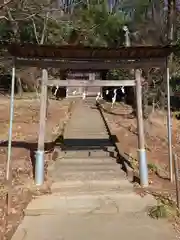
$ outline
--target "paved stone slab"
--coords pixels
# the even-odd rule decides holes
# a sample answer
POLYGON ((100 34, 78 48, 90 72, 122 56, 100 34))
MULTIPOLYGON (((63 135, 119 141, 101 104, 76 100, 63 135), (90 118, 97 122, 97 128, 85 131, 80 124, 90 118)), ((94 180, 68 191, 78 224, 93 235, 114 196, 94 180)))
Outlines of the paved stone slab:
POLYGON ((111 172, 113 171, 118 172, 121 170, 114 164, 109 164, 95 165, 97 164, 93 165, 87 164, 83 165, 83 164, 78 166, 74 164, 70 165, 66 164, 61 164, 61 171, 64 172, 85 172, 83 173, 90 172, 96 172, 94 171, 102 172, 107 171, 111 172))
POLYGON ((166 223, 161 221, 153 220, 142 214, 140 216, 137 214, 129 214, 123 215, 113 214, 94 214, 90 213, 88 214, 71 214, 47 215, 32 217, 26 217, 16 233, 12 239, 13 240, 30 240, 34 239, 45 240, 101 240, 111 240, 109 239, 118 240, 122 239, 129 240, 162 240, 175 240, 176 238, 172 234, 172 230, 170 226, 166 223))
POLYGON ((79 180, 83 181, 88 180, 94 180, 98 181, 107 180, 117 180, 117 179, 121 180, 125 178, 125 176, 124 172, 121 171, 117 172, 104 171, 100 172, 100 171, 91 172, 91 171, 87 173, 83 172, 62 172, 59 166, 59 168, 52 172, 51 174, 55 181, 65 180, 70 181, 74 181, 79 180))
POLYGON ((96 157, 94 158, 100 157, 102 158, 110 156, 110 153, 102 150, 94 151, 81 150, 78 150, 74 151, 65 151, 64 157, 67 158, 79 158, 96 157))
POLYGON ((64 159, 66 158, 58 159, 56 161, 57 165, 60 164, 62 165, 65 164, 73 165, 74 164, 78 165, 85 164, 83 165, 88 164, 86 165, 91 164, 97 165, 108 164, 112 164, 116 163, 116 159, 108 157, 106 158, 102 157, 104 158, 99 158, 93 157, 95 158, 68 158, 64 159))
POLYGON ((31 201, 27 208, 25 212, 27 215, 52 214, 58 214, 64 212, 69 213, 76 212, 82 212, 86 213, 91 212, 96 212, 96 210, 103 212, 107 212, 107 207, 103 207, 108 205, 111 209, 113 205, 113 214, 116 207, 116 213, 133 212, 133 211, 137 212, 146 211, 147 206, 151 206, 155 204, 154 199, 149 196, 142 198, 131 191, 128 192, 130 193, 124 192, 119 191, 119 193, 115 191, 109 192, 107 191, 103 194, 96 193, 95 195, 92 194, 80 195, 77 190, 76 195, 72 195, 68 194, 64 196, 62 192, 55 194, 51 195, 41 196, 31 201))
POLYGON ((88 186, 94 188, 92 187, 99 188, 97 187, 108 188, 106 189, 113 187, 125 188, 125 189, 129 188, 133 189, 133 185, 125 179, 117 180, 119 179, 114 180, 110 179, 111 180, 105 180, 107 179, 99 181, 93 180, 86 180, 82 181, 78 180, 74 181, 60 181, 52 183, 51 189, 59 189, 76 188, 83 187, 81 188, 88 186))
POLYGON ((116 180, 112 181, 105 181, 107 180, 101 181, 83 181, 85 182, 79 181, 61 181, 53 183, 51 189, 52 193, 60 193, 60 196, 64 196, 64 195, 68 196, 77 195, 77 194, 82 195, 90 195, 88 194, 95 195, 104 195, 108 193, 121 193, 125 194, 132 193, 133 189, 133 187, 126 179, 119 181, 116 180))

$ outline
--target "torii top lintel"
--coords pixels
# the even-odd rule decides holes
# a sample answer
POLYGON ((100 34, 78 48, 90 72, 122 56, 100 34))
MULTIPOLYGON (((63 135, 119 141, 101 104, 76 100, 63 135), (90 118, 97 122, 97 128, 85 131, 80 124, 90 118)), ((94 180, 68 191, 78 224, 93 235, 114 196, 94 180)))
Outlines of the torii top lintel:
POLYGON ((143 64, 143 62, 149 62, 150 66, 152 62, 155 65, 156 62, 166 62, 167 57, 174 51, 174 46, 153 46, 121 47, 117 48, 95 47, 78 46, 68 45, 63 45, 59 46, 53 45, 22 44, 13 43, 8 46, 8 53, 12 56, 18 61, 22 63, 28 62, 27 65, 35 64, 39 63, 48 65, 51 62, 52 65, 58 62, 61 66, 58 67, 62 68, 63 64, 67 64, 63 68, 80 69, 85 67, 91 69, 100 69, 111 68, 110 66, 113 64, 120 64, 120 61, 123 61, 123 64, 131 64, 131 68, 134 68, 134 61, 143 64), (72 65, 72 63, 76 64, 76 66, 72 65), (99 64, 99 66, 96 65, 99 64))

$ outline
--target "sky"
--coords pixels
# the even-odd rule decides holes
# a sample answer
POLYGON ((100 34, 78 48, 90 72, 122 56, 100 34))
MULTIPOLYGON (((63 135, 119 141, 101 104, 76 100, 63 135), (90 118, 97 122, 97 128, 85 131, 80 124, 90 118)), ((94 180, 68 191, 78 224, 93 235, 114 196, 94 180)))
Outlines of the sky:
MULTIPOLYGON (((179 12, 180 10, 180 0, 176 0, 176 8, 179 12)), ((164 7, 166 11, 168 8, 168 0, 164 0, 164 3, 165 7, 164 7)))

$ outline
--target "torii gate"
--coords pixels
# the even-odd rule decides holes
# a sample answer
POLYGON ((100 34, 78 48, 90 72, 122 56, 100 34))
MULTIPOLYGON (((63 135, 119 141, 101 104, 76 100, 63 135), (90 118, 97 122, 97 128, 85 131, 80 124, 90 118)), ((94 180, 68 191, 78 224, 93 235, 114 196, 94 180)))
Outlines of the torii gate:
POLYGON ((11 102, 9 137, 8 152, 6 179, 9 180, 10 174, 12 131, 13 118, 14 98, 15 71, 15 67, 20 65, 27 66, 34 66, 42 68, 41 96, 40 99, 41 104, 40 109, 40 120, 38 146, 36 154, 36 160, 35 181, 36 185, 42 185, 44 181, 44 145, 45 137, 46 115, 47 93, 47 86, 55 85, 64 86, 83 87, 92 86, 112 86, 116 87, 123 86, 135 86, 136 90, 137 117, 138 133, 138 151, 140 171, 140 178, 141 186, 145 187, 148 186, 148 171, 146 157, 144 134, 144 128, 142 112, 142 97, 141 74, 141 69, 148 69, 154 67, 164 68, 165 72, 165 77, 167 81, 168 109, 168 140, 170 177, 171 181, 173 175, 172 164, 171 127, 170 110, 169 87, 169 70, 167 66, 167 58, 173 50, 171 46, 157 47, 150 46, 148 47, 131 47, 111 48, 99 47, 97 48, 77 46, 57 46, 26 44, 22 45, 16 44, 12 44, 7 46, 9 52, 13 58, 12 77, 11 102), (126 68, 135 70, 135 80, 120 80, 116 81, 110 80, 106 81, 102 80, 83 81, 81 80, 48 80, 48 67, 60 68, 62 70, 75 70, 98 71, 106 69, 115 69, 126 68))

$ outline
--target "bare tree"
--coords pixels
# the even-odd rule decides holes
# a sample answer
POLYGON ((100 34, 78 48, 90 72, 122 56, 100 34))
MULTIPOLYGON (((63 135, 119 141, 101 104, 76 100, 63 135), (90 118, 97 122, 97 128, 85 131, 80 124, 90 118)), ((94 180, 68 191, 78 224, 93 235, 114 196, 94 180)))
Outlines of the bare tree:
MULTIPOLYGON (((21 22, 23 22, 27 20, 31 22, 32 22, 32 27, 36 41, 37 44, 43 44, 45 41, 47 30, 49 15, 48 7, 50 3, 42 1, 38 1, 38 2, 31 0, 8 0, 10 1, 4 0, 2 4, 1 6, 0 4, 0 19, 3 19, 9 23, 14 36, 15 37, 11 40, 16 42, 21 40, 20 39, 20 32, 21 22), (42 32, 38 32, 37 29, 36 23, 37 21, 37 17, 42 23, 42 32), (44 7, 46 8, 46 11, 43 11, 44 7)), ((19 86, 20 94, 23 90, 22 86, 25 84, 26 85, 32 90, 34 89, 38 96, 39 82, 37 81, 37 77, 39 77, 40 71, 36 68, 30 68, 22 69, 22 68, 17 71, 16 76, 17 82, 19 86)))

